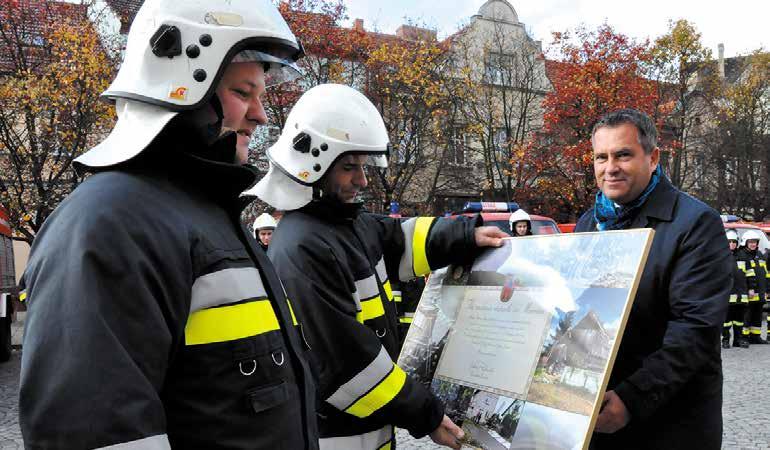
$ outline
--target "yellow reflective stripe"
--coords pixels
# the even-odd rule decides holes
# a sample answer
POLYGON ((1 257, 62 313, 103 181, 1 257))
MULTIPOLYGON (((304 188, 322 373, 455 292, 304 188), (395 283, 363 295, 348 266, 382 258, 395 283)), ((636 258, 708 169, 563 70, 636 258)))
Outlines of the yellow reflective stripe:
POLYGON ((298 324, 298 322, 295 315, 289 299, 287 297, 287 303, 292 319, 293 325, 297 326, 298 324))
POLYGON ((26 300, 27 296, 27 295, 26 291, 21 291, 19 295, 19 300, 23 302, 24 301, 26 300))
POLYGON ((413 318, 411 317, 402 317, 400 318, 399 319, 400 323, 411 323, 413 322, 413 318))
POLYGON ((744 295, 741 295, 741 303, 748 303, 748 296, 746 294, 742 294, 744 295))
POLYGON ((749 335, 749 330, 745 328, 742 331, 742 335, 749 335))
POLYGON ((752 269, 750 269, 745 272, 745 275, 748 277, 756 276, 755 271, 752 269))
POLYGON ((430 267, 427 258, 426 248, 428 233, 432 224, 435 219, 434 217, 419 217, 416 222, 413 239, 413 264, 415 276, 422 276, 430 273, 430 267))
POLYGON ((185 330, 186 345, 195 345, 235 340, 253 336, 280 329, 279 323, 269 300, 262 300, 253 302, 222 307, 209 308, 195 312, 189 318, 185 330))
POLYGON ((726 322, 722 325, 725 327, 729 327, 733 325, 733 323, 731 322, 726 322))
POLYGON ((737 294, 731 294, 729 298, 729 303, 736 303, 738 298, 737 294))
POLYGON ((745 272, 746 266, 746 265, 745 261, 736 261, 738 268, 745 272))
POLYGON ((394 296, 391 285, 389 280, 384 282, 383 287, 384 290, 386 294, 388 301, 392 301, 394 300, 394 296))
POLYGON ((758 294, 753 295, 755 296, 749 297, 749 302, 753 302, 761 300, 760 299, 758 294))
POLYGON ((401 302, 402 300, 402 294, 400 290, 394 290, 392 291, 393 295, 393 301, 397 302, 401 302))
POLYGON ((406 375, 404 371, 394 364, 393 369, 379 384, 363 397, 358 400, 344 411, 359 418, 364 418, 369 416, 384 406, 389 402, 401 391, 406 379, 406 375))
POLYGON ((733 321, 733 325, 736 326, 740 326, 741 328, 744 324, 743 322, 733 321))
POLYGON ((751 334, 761 335, 761 329, 756 327, 751 327, 751 331, 750 329, 751 334))
POLYGON ((377 450, 391 450, 392 448, 392 441, 388 441, 388 442, 379 447, 377 450))
POLYGON ((372 299, 361 301, 361 311, 358 312, 356 319, 361 323, 367 320, 373 319, 384 315, 384 310, 382 302, 379 296, 372 298, 372 299))

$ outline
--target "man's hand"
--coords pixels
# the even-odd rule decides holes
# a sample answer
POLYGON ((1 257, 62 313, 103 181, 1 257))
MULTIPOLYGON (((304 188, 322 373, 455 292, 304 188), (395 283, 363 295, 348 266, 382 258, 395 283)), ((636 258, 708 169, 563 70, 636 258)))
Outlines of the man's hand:
POLYGON ((494 226, 483 226, 475 229, 475 242, 478 247, 501 247, 503 243, 502 239, 511 236, 494 226))
POLYGON ((630 414, 619 396, 612 390, 605 392, 602 408, 596 422, 595 432, 603 433, 614 433, 627 425, 630 420, 630 414))
POLYGON ((464 437, 464 431, 455 424, 452 421, 448 416, 444 415, 442 421, 438 427, 432 432, 430 434, 431 439, 437 444, 445 446, 458 450, 461 448, 461 443, 458 441, 464 437))

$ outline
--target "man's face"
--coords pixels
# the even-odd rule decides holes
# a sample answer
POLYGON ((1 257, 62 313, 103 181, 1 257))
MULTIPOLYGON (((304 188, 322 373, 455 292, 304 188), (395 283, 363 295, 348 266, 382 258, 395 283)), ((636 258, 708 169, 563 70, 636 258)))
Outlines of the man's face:
POLYGON ((751 251, 756 251, 758 247, 759 241, 757 240, 755 240, 751 239, 753 240, 748 240, 746 244, 748 249, 751 251))
POLYGON ((593 136, 594 170, 598 188, 602 191, 607 198, 619 204, 627 204, 636 199, 646 188, 659 161, 659 149, 655 147, 649 155, 645 153, 639 141, 637 128, 631 124, 626 123, 613 127, 600 127, 593 136))
POLYGON ((267 229, 263 229, 265 230, 260 230, 258 231, 258 235, 259 239, 263 245, 268 246, 269 246, 272 237, 273 231, 274 230, 267 229))
POLYGON ((737 241, 731 240, 727 242, 729 242, 729 247, 730 251, 734 251, 737 247, 738 245, 737 241))
POLYGON ((223 127, 237 132, 237 144, 236 163, 245 164, 248 158, 248 146, 251 136, 258 125, 263 125, 267 123, 267 116, 261 101, 265 88, 264 71, 261 63, 250 62, 231 63, 226 69, 216 91, 223 108, 223 127))
POLYGON ((527 223, 522 221, 515 223, 515 231, 517 235, 522 236, 526 234, 527 230, 527 223))
POLYGON ((365 155, 346 155, 338 160, 326 175, 322 187, 326 195, 334 196, 340 201, 344 203, 354 203, 360 190, 364 189, 368 184, 365 172, 365 164, 368 157, 365 155))

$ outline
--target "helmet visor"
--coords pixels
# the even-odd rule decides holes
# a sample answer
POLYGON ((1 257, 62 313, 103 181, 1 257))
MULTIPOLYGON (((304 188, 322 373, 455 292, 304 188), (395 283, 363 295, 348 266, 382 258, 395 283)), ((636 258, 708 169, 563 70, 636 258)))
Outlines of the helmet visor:
POLYGON ((265 78, 265 85, 269 87, 281 84, 295 79, 303 74, 294 60, 280 57, 258 50, 248 49, 241 51, 234 56, 231 63, 246 62, 258 62, 265 63, 267 67, 265 78))

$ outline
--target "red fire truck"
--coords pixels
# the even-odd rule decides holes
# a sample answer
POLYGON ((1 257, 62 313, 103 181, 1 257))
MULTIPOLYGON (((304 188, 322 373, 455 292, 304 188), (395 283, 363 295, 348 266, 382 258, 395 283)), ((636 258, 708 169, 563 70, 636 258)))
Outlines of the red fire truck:
POLYGON ((13 316, 13 300, 18 292, 15 280, 15 274, 13 248, 11 236, 11 230, 8 221, 8 216, 5 210, 0 205, 0 362, 6 361, 10 358, 12 345, 11 336, 11 323, 13 316))

